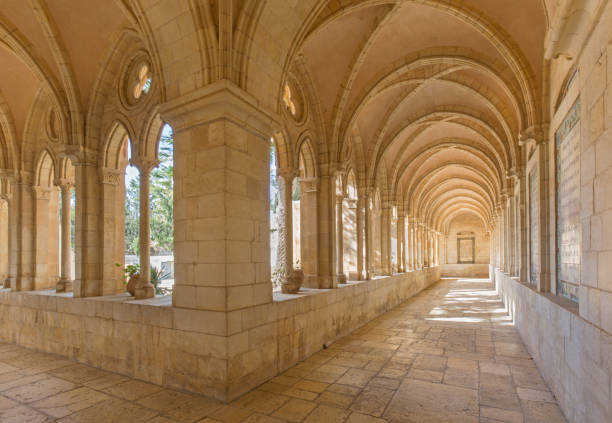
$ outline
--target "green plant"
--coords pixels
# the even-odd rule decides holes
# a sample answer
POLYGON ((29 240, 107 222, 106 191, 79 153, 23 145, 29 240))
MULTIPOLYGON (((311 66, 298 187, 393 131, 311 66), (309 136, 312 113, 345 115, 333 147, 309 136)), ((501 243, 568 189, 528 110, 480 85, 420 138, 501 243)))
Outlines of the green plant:
MULTIPOLYGON (((124 267, 124 282, 126 285, 129 279, 129 278, 138 273, 139 273, 140 269, 139 264, 131 264, 124 267)), ((114 264, 118 267, 122 266, 118 263, 114 264)))
POLYGON ((154 286, 156 295, 168 295, 171 291, 170 289, 160 286, 162 279, 162 270, 151 265, 150 272, 150 283, 154 286))

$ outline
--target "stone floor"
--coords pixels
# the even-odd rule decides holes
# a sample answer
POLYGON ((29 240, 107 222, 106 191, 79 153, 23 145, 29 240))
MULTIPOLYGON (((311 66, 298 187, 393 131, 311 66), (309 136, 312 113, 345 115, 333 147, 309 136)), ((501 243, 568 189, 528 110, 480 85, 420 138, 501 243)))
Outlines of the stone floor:
POLYGON ((367 423, 386 422, 540 422, 553 423, 565 421, 554 399, 529 356, 490 283, 483 280, 452 279, 442 281, 414 298, 230 404, 223 405, 209 399, 164 388, 68 361, 52 355, 35 352, 10 344, 0 344, 0 422, 152 422, 157 423, 180 422, 229 423, 328 422, 367 423))

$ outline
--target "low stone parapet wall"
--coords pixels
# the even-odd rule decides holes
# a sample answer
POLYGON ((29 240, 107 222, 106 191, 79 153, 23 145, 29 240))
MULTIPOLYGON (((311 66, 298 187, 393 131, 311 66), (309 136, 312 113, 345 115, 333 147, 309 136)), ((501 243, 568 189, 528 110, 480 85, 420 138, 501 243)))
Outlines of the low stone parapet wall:
POLYGON ((322 290, 306 289, 295 295, 275 293, 273 303, 226 313, 220 313, 172 307, 170 296, 138 301, 126 295, 84 298, 74 298, 69 294, 57 294, 51 291, 13 292, 0 290, 0 339, 30 348, 58 354, 89 365, 161 385, 207 395, 223 401, 229 401, 250 390, 408 299, 440 279, 440 268, 435 268, 346 284, 336 289, 322 290))
POLYGON ((443 264, 440 266, 441 270, 441 277, 457 277, 468 278, 470 277, 475 278, 489 278, 489 263, 485 264, 443 264))
POLYGON ((612 422, 612 393, 610 384, 612 379, 612 335, 597 327, 580 317, 577 306, 558 296, 538 292, 531 286, 512 278, 496 269, 495 274, 496 287, 504 303, 511 313, 517 329, 523 341, 550 389, 554 393, 563 412, 570 423, 597 422, 612 422))

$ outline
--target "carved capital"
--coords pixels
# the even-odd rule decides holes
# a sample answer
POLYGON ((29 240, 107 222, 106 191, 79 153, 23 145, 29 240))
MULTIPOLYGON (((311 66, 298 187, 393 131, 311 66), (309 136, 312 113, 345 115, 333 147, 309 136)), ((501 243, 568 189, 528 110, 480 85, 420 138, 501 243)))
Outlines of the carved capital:
POLYGON ((298 172, 296 169, 290 168, 279 168, 281 169, 277 169, 277 177, 281 177, 285 183, 292 183, 293 179, 298 176, 298 172))
POLYGON ((548 142, 548 124, 540 124, 531 126, 522 131, 519 135, 519 145, 522 146, 527 144, 533 140, 536 144, 542 144, 548 142))
POLYGON ((316 192, 318 191, 319 183, 319 179, 317 178, 303 178, 305 179, 300 179, 300 188, 301 192, 316 192))
POLYGON ((51 189, 47 188, 35 186, 31 188, 33 192, 36 200, 49 200, 51 189))
POLYGON ((60 178, 62 179, 57 179, 54 181, 54 185, 58 187, 63 191, 69 191, 74 185, 74 181, 67 179, 60 178))
POLYGON ((136 157, 131 159, 130 160, 130 164, 134 166, 139 170, 141 177, 148 177, 153 169, 159 165, 159 161, 141 157, 136 157))
POLYGON ((116 186, 119 184, 119 180, 122 173, 118 170, 110 168, 100 168, 100 182, 103 184, 113 185, 116 186))

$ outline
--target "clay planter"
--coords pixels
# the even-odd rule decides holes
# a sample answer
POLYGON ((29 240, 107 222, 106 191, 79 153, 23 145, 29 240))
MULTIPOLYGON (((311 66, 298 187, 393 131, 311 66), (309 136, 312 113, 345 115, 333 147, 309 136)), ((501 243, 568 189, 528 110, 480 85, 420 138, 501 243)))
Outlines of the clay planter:
POLYGON ((142 280, 139 274, 134 274, 129 280, 126 289, 127 292, 137 299, 155 298, 155 291, 154 287, 151 283, 142 280))
POLYGON ((301 269, 294 269, 287 278, 285 283, 281 284, 281 291, 284 293, 294 294, 298 292, 302 285, 304 277, 303 270, 301 269))
POLYGON ((138 284, 139 286, 140 280, 140 275, 137 273, 129 277, 129 279, 126 288, 126 290, 130 295, 135 296, 135 289, 138 284))

